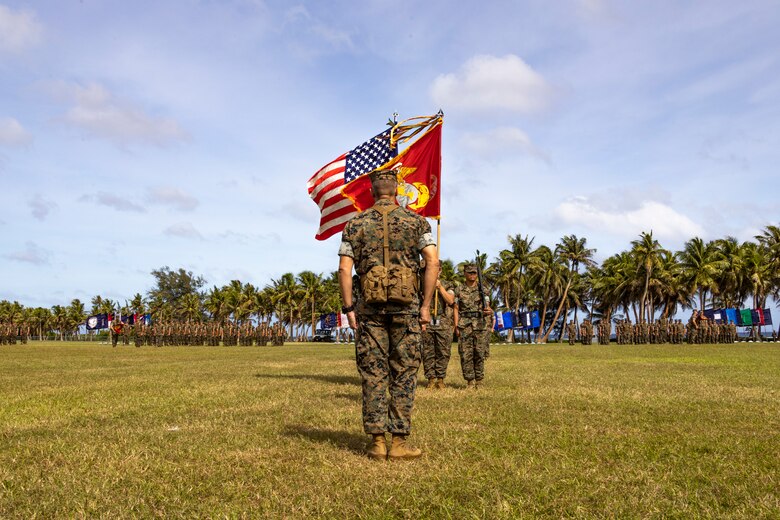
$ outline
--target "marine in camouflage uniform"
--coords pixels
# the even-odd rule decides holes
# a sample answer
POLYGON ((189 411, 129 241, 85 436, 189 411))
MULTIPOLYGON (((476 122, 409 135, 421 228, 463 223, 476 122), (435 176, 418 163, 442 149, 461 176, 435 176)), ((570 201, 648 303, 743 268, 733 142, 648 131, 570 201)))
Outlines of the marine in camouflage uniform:
POLYGON ((484 376, 484 363, 488 353, 489 334, 493 327, 493 321, 495 317, 487 299, 487 290, 482 290, 486 300, 481 303, 479 285, 477 279, 477 268, 475 264, 467 264, 464 268, 466 283, 456 288, 455 293, 455 324, 463 377, 467 382, 467 387, 472 388, 481 386, 484 376))
POLYGON ((428 381, 428 388, 444 389, 446 374, 451 355, 451 346, 453 337, 455 292, 447 284, 437 280, 436 285, 436 299, 431 312, 432 320, 423 333, 422 361, 425 376, 428 381))
POLYGON ((137 322, 132 328, 132 332, 133 338, 134 343, 137 348, 140 348, 142 344, 142 336, 140 330, 141 325, 137 322))
POLYGON ((567 331, 568 341, 569 345, 574 345, 576 342, 576 326, 573 320, 570 320, 567 325, 567 331))
POLYGON ((112 347, 116 347, 118 343, 121 334, 122 336, 125 325, 121 320, 116 319, 111 322, 110 330, 112 345, 112 347))
POLYGON ((407 445, 406 438, 411 430, 411 418, 421 357, 421 330, 430 320, 430 307, 437 276, 439 263, 429 223, 411 211, 396 205, 397 179, 395 170, 385 170, 370 173, 371 190, 376 202, 373 207, 357 215, 346 225, 339 250, 339 285, 345 312, 351 328, 356 329, 356 364, 362 380, 362 414, 364 431, 373 437, 367 454, 374 459, 418 458, 422 451, 407 445), (425 274, 423 280, 423 301, 419 302, 419 288, 414 287, 420 265, 421 254, 425 261, 425 274), (353 266, 360 280, 362 296, 355 306, 353 293, 353 266), (404 297, 392 301, 380 302, 383 290, 387 300, 391 289, 404 297), (392 445, 388 451, 385 438, 386 431, 392 433, 392 445), (382 272, 386 272, 387 290, 383 289, 382 272))

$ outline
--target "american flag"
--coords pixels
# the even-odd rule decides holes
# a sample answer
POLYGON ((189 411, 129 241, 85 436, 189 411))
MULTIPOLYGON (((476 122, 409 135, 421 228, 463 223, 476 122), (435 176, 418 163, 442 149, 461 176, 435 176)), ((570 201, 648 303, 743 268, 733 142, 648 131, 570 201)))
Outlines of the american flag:
POLYGON ((311 177, 307 184, 308 192, 313 201, 318 205, 321 213, 320 226, 315 238, 319 240, 324 240, 337 233, 342 231, 349 220, 358 213, 350 199, 342 195, 341 188, 358 177, 383 165, 393 157, 397 155, 397 149, 390 146, 390 128, 324 166, 311 177))

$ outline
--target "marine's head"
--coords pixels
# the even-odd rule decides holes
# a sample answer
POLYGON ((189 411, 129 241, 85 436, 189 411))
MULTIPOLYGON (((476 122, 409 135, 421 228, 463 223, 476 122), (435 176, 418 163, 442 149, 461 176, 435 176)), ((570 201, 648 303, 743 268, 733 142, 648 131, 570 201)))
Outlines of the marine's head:
POLYGON ((468 263, 464 265, 464 274, 468 275, 473 274, 471 275, 476 275, 477 273, 477 268, 476 264, 472 263, 468 263))
POLYGON ((378 169, 368 173, 371 184, 371 193, 375 200, 382 196, 395 196, 398 184, 398 169, 378 169))

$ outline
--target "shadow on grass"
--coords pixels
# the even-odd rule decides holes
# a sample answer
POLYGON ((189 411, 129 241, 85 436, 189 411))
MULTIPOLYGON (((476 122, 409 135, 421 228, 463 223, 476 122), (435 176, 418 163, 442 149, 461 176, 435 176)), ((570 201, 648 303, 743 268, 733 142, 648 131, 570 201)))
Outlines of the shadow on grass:
POLYGON ((359 377, 355 376, 346 376, 317 374, 263 374, 259 373, 254 376, 260 378, 283 379, 310 380, 323 381, 321 382, 336 384, 348 384, 360 387, 362 383, 359 377))
POLYGON ((356 402, 362 402, 362 396, 360 392, 355 393, 339 393, 333 394, 333 398, 343 399, 356 402))
POLYGON ((284 434, 293 437, 303 437, 315 442, 332 445, 338 448, 352 452, 359 455, 363 455, 369 438, 365 435, 343 431, 330 430, 300 425, 289 425, 285 427, 284 434))

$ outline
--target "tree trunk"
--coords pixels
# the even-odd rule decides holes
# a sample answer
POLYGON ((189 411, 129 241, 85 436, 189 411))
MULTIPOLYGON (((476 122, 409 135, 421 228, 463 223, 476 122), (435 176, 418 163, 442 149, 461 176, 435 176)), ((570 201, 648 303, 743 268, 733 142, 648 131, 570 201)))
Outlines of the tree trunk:
MULTIPOLYGON (((545 302, 543 306, 543 309, 540 321, 540 324, 539 331, 542 332, 544 331, 545 320, 547 305, 547 298, 545 298, 545 302)), ((541 342, 539 337, 537 333, 536 342, 537 344, 541 343, 541 342)))
POLYGON ((649 285, 650 273, 650 269, 646 273, 646 278, 642 297, 640 301, 640 319, 644 320, 645 311, 645 306, 649 285))
POLYGON ((293 308, 291 304, 290 309, 290 314, 289 333, 289 337, 292 341, 293 337, 293 308))
POLYGON ((556 314, 552 320, 549 328, 545 334, 542 340, 543 343, 546 343, 560 315, 562 309, 564 305, 567 300, 568 291, 570 287, 571 283, 571 276, 564 291, 562 299, 556 310, 556 314))
POLYGON ((316 324, 315 311, 315 300, 316 299, 312 298, 312 306, 311 310, 312 314, 311 323, 311 329, 312 337, 314 336, 316 324))
POLYGON ((569 308, 568 303, 565 308, 564 315, 564 323, 561 329, 561 331, 559 335, 559 343, 563 343, 563 335, 564 327, 566 323, 566 317, 568 316, 569 308))

